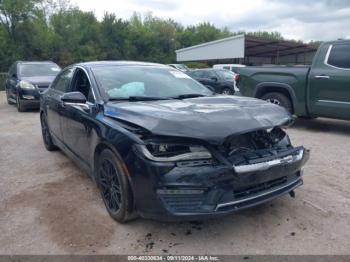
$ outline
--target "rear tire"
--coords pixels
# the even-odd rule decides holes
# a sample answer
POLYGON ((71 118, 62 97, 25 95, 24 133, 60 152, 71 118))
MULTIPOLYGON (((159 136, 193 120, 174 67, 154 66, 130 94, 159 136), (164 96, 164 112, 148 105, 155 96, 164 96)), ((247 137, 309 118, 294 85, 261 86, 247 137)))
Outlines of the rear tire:
POLYGON ((55 143, 53 143, 49 128, 48 127, 47 121, 45 116, 43 112, 40 117, 41 126, 42 132, 43 140, 45 147, 48 151, 54 151, 58 149, 58 147, 53 144, 55 143))
POLYGON ((96 175, 96 181, 100 191, 103 200, 107 210, 111 217, 115 220, 121 223, 124 223, 134 218, 133 213, 133 197, 132 192, 127 176, 123 170, 121 162, 112 151, 108 149, 104 149, 99 156, 96 175))
POLYGON ((229 88, 224 88, 221 93, 225 95, 232 95, 235 93, 229 88))
POLYGON ((270 92, 272 93, 268 93, 262 96, 261 99, 274 104, 279 105, 283 107, 289 112, 292 114, 293 112, 292 104, 290 100, 286 95, 276 92, 270 92))
POLYGON ((6 89, 6 95, 7 103, 10 105, 14 104, 14 102, 10 100, 9 93, 8 89, 6 89))

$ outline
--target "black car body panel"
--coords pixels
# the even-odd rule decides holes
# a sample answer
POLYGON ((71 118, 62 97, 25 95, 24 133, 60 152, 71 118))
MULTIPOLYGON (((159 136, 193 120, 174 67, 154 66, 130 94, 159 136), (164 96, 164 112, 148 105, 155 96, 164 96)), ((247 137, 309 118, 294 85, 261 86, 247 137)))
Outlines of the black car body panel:
POLYGON ((120 161, 129 181, 133 196, 133 206, 142 217, 166 220, 200 219, 222 215, 259 204, 290 192, 302 184, 302 168, 309 157, 309 151, 301 147, 292 147, 288 137, 280 128, 293 122, 291 115, 283 108, 263 101, 250 98, 226 96, 216 96, 185 99, 174 99, 151 101, 107 101, 98 86, 91 69, 96 66, 112 65, 119 66, 142 66, 163 67, 156 64, 116 62, 78 64, 63 70, 57 77, 51 87, 41 94, 41 114, 47 117, 50 133, 55 144, 78 163, 92 178, 96 179, 96 167, 99 154, 105 147, 112 150, 120 161), (204 159, 177 161, 158 161, 150 159, 139 149, 149 143, 181 143, 203 145, 212 155, 212 159, 204 159), (65 92, 76 91, 72 86, 78 73, 84 73, 89 81, 91 90, 86 95, 94 98, 84 104, 62 104, 61 97, 65 92), (230 150, 237 144, 242 144, 255 138, 254 143, 265 143, 264 136, 273 134, 280 139, 277 145, 247 152, 230 150), (65 76, 69 78, 63 91, 56 89, 56 83, 65 76))
POLYGON ((157 135, 192 138, 199 139, 216 144, 220 144, 229 136, 233 134, 239 134, 261 129, 267 129, 272 127, 285 125, 291 121, 291 115, 280 106, 272 106, 261 100, 243 97, 233 96, 216 96, 212 97, 196 98, 180 100, 164 100, 148 102, 124 103, 116 103, 110 102, 105 105, 104 112, 105 115, 113 118, 123 120, 139 126, 157 135))

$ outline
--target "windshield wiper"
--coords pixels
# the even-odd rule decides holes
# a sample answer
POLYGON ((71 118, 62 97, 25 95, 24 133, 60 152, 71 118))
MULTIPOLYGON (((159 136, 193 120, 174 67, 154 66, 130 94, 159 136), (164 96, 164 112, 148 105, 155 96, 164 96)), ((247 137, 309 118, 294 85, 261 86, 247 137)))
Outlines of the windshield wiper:
POLYGON ((171 98, 175 99, 180 99, 193 98, 200 97, 204 97, 207 95, 192 93, 194 94, 184 94, 177 96, 171 98))
POLYGON ((132 96, 128 97, 113 97, 108 99, 108 101, 150 101, 163 100, 167 100, 170 98, 159 97, 141 96, 132 96))

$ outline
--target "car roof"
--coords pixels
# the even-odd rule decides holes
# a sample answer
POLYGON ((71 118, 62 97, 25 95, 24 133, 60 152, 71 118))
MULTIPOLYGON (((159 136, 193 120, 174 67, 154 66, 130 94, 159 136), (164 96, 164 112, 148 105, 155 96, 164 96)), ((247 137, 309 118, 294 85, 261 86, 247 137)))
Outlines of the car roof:
POLYGON ((200 69, 191 70, 193 71, 191 72, 196 71, 230 71, 230 70, 219 68, 202 68, 200 69))
POLYGON ((163 64, 147 62, 131 61, 92 61, 90 62, 84 62, 75 64, 75 66, 80 66, 89 68, 93 67, 106 66, 147 66, 166 67, 170 67, 168 66, 163 64))
POLYGON ((52 64, 56 64, 55 62, 51 61, 16 61, 17 64, 50 64, 48 63, 52 64))
POLYGON ((350 44, 350 39, 339 39, 337 40, 324 42, 324 44, 344 44, 342 43, 350 44))

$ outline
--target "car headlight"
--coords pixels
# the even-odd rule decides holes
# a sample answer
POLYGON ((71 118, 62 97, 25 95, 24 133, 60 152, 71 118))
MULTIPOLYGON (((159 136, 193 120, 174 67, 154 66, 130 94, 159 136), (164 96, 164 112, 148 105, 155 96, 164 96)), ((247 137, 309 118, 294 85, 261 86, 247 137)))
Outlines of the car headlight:
POLYGON ((147 158, 154 161, 167 162, 172 162, 190 160, 211 159, 212 155, 205 147, 197 145, 173 144, 148 144, 146 145, 135 145, 140 152, 147 158))
POLYGON ((23 80, 19 82, 19 87, 22 89, 35 89, 35 86, 29 82, 25 81, 23 81, 23 80))

